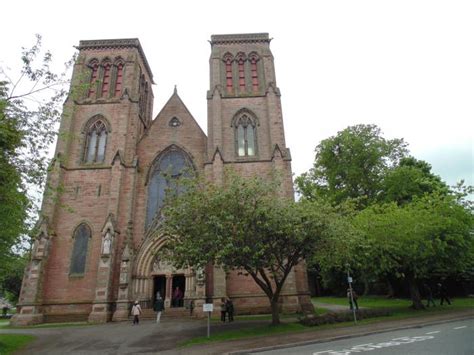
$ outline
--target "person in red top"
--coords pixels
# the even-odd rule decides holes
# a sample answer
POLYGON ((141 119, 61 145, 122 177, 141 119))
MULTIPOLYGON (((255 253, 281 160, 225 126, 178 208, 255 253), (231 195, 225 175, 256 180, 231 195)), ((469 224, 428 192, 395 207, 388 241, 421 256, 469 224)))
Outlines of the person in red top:
POLYGON ((183 294, 179 287, 177 285, 175 289, 173 292, 172 298, 172 302, 174 307, 181 307, 182 305, 183 294))

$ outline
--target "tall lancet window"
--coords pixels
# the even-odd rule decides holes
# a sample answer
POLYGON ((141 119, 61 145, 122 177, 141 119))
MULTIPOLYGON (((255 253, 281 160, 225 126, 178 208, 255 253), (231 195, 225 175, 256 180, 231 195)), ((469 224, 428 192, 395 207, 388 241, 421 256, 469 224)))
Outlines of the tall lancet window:
POLYGON ((250 68, 251 68, 252 87, 254 92, 258 91, 259 85, 258 73, 257 68, 257 63, 259 59, 258 55, 254 52, 249 55, 250 68))
POLYGON ((224 56, 223 60, 225 65, 225 69, 226 87, 228 93, 231 93, 233 90, 233 73, 232 69, 233 57, 230 53, 228 53, 224 56))
POLYGON ((85 156, 84 161, 88 163, 100 163, 104 161, 107 141, 107 128, 105 124, 101 119, 98 119, 89 126, 87 130, 85 156))
POLYGON ((109 95, 110 84, 111 78, 111 63, 106 61, 103 65, 103 75, 102 86, 101 97, 103 97, 107 98, 109 95))
POLYGON ((157 157, 151 168, 148 183, 148 197, 147 204, 146 227, 150 227, 157 218, 164 203, 167 193, 180 193, 182 189, 179 184, 179 179, 184 176, 188 177, 192 176, 194 169, 189 156, 182 150, 175 146, 171 146, 157 157))
POLYGON ((234 126, 236 138, 236 152, 239 157, 251 156, 255 156, 257 148, 256 139, 256 120, 248 114, 244 113, 237 117, 234 122, 234 126))
POLYGON ((114 94, 115 97, 120 97, 122 89, 123 77, 123 66, 124 66, 122 62, 118 62, 116 65, 116 72, 114 94))
POLYGON ((91 75, 89 85, 88 97, 90 98, 94 98, 96 94, 97 84, 99 69, 99 63, 95 60, 94 60, 90 62, 89 67, 91 71, 91 75))
POLYGON ((89 227, 85 223, 81 223, 76 229, 74 233, 73 240, 73 248, 71 258, 70 270, 70 274, 84 274, 86 265, 86 261, 88 249, 88 243, 91 236, 91 232, 89 227))

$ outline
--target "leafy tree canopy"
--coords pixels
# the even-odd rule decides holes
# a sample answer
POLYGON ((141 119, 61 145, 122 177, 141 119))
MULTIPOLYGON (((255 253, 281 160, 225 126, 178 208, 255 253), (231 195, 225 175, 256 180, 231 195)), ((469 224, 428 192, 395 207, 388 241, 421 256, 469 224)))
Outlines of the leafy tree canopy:
POLYGON ((251 276, 267 296, 272 307, 273 324, 279 323, 278 300, 283 286, 292 269, 305 258, 311 255, 328 236, 335 232, 336 218, 332 208, 324 204, 295 203, 278 196, 278 183, 269 182, 263 178, 243 178, 233 174, 228 174, 223 185, 217 185, 198 179, 187 181, 185 191, 182 195, 169 199, 163 213, 163 232, 168 235, 169 256, 175 265, 196 267, 203 267, 210 263, 222 267, 226 270, 239 270, 251 276))
POLYGON ((464 272, 474 267, 474 239, 472 234, 474 223, 472 211, 459 204, 453 196, 433 193, 419 198, 400 206, 395 203, 371 206, 358 214, 354 220, 354 225, 360 232, 359 237, 350 241, 348 258, 352 258, 352 264, 373 275, 382 276, 389 274, 406 279, 415 309, 422 307, 417 281, 437 275, 450 275, 464 272))
POLYGON ((407 144, 401 139, 388 140, 383 137, 380 128, 374 125, 365 125, 361 124, 346 128, 335 136, 323 140, 315 149, 316 154, 313 168, 309 172, 302 175, 296 179, 297 189, 304 199, 311 199, 322 198, 327 199, 335 205, 352 198, 357 201, 358 208, 363 208, 376 200, 381 189, 383 177, 387 170, 397 165, 401 158, 405 157, 407 153, 407 144))
POLYGON ((400 161, 398 165, 388 170, 384 176, 381 186, 381 191, 380 200, 384 202, 389 202, 393 201, 400 205, 411 201, 413 197, 436 192, 443 194, 447 194, 451 191, 448 186, 439 176, 435 175, 431 172, 431 165, 424 161, 418 160, 413 157, 403 157, 400 161))
POLYGON ((52 57, 51 52, 41 52, 41 37, 37 35, 35 44, 29 49, 23 48, 21 56, 22 67, 19 75, 16 79, 5 67, 0 67, 0 254, 2 258, 0 265, 0 276, 9 273, 7 263, 14 263, 22 249, 28 247, 27 234, 32 227, 39 205, 39 192, 44 185, 49 159, 49 149, 55 138, 63 101, 66 95, 65 86, 68 82, 65 78, 67 68, 73 63, 73 59, 66 64, 66 70, 58 75, 51 69, 52 57))

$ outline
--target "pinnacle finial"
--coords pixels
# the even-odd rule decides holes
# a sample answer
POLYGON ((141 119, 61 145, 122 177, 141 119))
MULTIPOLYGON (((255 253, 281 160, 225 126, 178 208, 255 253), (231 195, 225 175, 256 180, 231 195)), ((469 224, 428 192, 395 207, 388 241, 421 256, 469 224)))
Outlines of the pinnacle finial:
POLYGON ((174 85, 174 94, 177 94, 177 85, 174 85))

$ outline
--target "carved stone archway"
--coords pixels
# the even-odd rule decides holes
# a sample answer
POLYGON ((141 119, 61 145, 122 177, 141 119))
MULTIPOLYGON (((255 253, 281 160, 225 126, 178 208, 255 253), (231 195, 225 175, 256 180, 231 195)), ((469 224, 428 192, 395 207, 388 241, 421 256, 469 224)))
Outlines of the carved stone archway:
POLYGON ((204 288, 201 284, 196 282, 196 274, 192 268, 181 269, 177 269, 165 261, 160 258, 160 251, 166 243, 166 236, 153 234, 149 236, 142 244, 138 252, 135 262, 133 275, 132 288, 133 299, 140 300, 141 304, 147 308, 151 308, 154 297, 154 277, 160 276, 166 278, 166 294, 164 295, 165 303, 165 307, 169 307, 171 303, 172 278, 178 275, 185 277, 184 300, 185 305, 190 300, 200 298, 204 293, 204 288))

